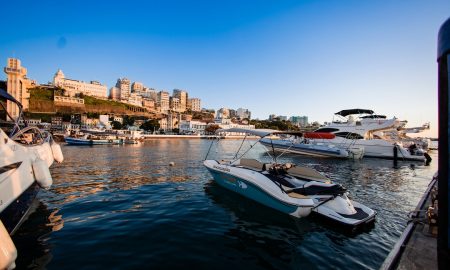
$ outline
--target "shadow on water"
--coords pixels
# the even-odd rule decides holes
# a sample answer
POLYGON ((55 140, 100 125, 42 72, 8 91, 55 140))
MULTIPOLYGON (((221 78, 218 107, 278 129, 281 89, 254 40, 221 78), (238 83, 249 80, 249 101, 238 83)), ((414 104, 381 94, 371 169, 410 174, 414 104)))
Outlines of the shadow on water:
MULTIPOLYGON (((354 237, 361 233, 366 233, 371 231, 374 227, 374 223, 358 228, 350 228, 331 221, 319 215, 313 214, 305 218, 296 218, 280 212, 263 205, 233 192, 222 187, 211 180, 205 184, 205 193, 212 199, 214 203, 232 212, 236 218, 235 223, 239 225, 254 224, 259 224, 262 226, 269 224, 283 229, 287 229, 298 237, 308 233, 321 230, 325 228, 344 235, 347 237, 354 237)), ((270 235, 273 236, 273 231, 270 235)))
POLYGON ((21 226, 18 231, 14 234, 13 239, 15 245, 18 251, 18 258, 16 261, 16 269, 45 269, 47 264, 51 261, 53 257, 51 252, 52 248, 51 244, 49 243, 50 235, 53 231, 58 231, 64 227, 64 221, 61 215, 58 215, 58 210, 51 210, 45 205, 37 199, 33 203, 32 210, 27 219, 21 226))

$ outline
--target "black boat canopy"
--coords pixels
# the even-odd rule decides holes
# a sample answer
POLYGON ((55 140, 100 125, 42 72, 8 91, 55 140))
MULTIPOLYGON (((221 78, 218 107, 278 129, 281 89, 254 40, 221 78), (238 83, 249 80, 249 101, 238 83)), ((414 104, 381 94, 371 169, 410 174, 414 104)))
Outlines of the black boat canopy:
POLYGON ((363 116, 360 118, 367 119, 365 118, 376 119, 384 119, 388 118, 384 115, 366 115, 368 116, 363 116))
POLYGON ((22 107, 21 103, 14 98, 14 97, 9 94, 3 89, 0 88, 0 97, 6 98, 6 99, 11 101, 15 103, 21 108, 22 108, 22 107))
POLYGON ((356 114, 364 114, 362 113, 369 114, 373 114, 374 112, 374 111, 366 109, 349 109, 345 110, 342 110, 334 114, 339 115, 340 115, 344 117, 349 115, 356 114))

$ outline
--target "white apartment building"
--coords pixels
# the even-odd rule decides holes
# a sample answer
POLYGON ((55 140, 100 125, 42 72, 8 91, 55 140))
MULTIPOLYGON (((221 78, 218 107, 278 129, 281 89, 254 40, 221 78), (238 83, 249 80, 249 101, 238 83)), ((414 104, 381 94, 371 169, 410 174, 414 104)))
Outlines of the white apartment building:
POLYGON ((137 106, 142 107, 142 96, 141 96, 136 93, 131 93, 128 99, 128 102, 129 104, 137 106))
MULTIPOLYGON (((31 80, 26 77, 27 69, 21 66, 21 60, 13 58, 7 58, 7 65, 4 69, 4 71, 7 75, 7 92, 22 104, 24 110, 28 110, 29 106, 29 102, 30 94, 28 91, 28 89, 36 85, 35 81, 31 80)), ((19 115, 19 109, 16 105, 9 101, 7 101, 7 112, 16 120, 19 115)))
POLYGON ((205 128, 206 128, 208 124, 207 123, 193 120, 188 121, 186 120, 181 120, 179 124, 179 129, 181 134, 195 134, 204 135, 205 133, 205 128))
POLYGON ((102 98, 107 98, 107 86, 102 84, 97 81, 92 81, 89 83, 82 81, 65 78, 65 75, 60 68, 55 74, 53 80, 53 84, 54 86, 62 88, 66 90, 69 96, 73 96, 76 94, 82 93, 89 96, 101 97, 102 98))
POLYGON ((151 99, 155 101, 156 103, 157 99, 158 94, 156 90, 152 88, 144 87, 142 92, 141 94, 143 97, 151 99))
POLYGON ((174 98, 178 98, 180 103, 180 112, 182 112, 186 111, 187 106, 188 94, 186 91, 178 89, 174 89, 173 91, 173 95, 172 95, 174 98))
POLYGON ((131 86, 131 92, 133 93, 137 93, 135 94, 141 95, 142 91, 143 93, 143 87, 144 89, 143 83, 137 82, 133 82, 131 86))
POLYGON ((130 80, 129 80, 126 78, 120 78, 117 80, 116 87, 120 89, 120 99, 126 101, 128 101, 131 91, 130 80))
POLYGON ((170 97, 168 92, 164 91, 160 91, 157 95, 157 105, 160 109, 161 112, 166 113, 169 111, 170 107, 170 97))
POLYGON ((170 97, 169 99, 170 103, 169 106, 170 104, 170 109, 173 111, 178 112, 182 112, 181 109, 181 104, 179 99, 175 97, 170 97))
POLYGON ((238 108, 236 112, 237 117, 240 119, 250 119, 251 117, 251 112, 247 109, 242 108, 238 108))
POLYGON ((190 111, 197 112, 201 111, 201 100, 198 98, 189 98, 188 100, 187 107, 192 110, 190 111))
POLYGON ((111 87, 110 90, 109 98, 113 100, 120 100, 121 94, 121 92, 119 88, 117 87, 111 87))

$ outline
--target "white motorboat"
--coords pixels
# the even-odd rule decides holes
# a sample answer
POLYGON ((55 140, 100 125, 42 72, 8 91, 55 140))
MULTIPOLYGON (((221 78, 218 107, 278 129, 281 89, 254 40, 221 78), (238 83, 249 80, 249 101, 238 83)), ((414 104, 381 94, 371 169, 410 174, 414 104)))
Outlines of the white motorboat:
MULTIPOLYGON (((8 118, 13 121, 11 126, 5 126, 0 129, 0 220, 7 232, 11 235, 15 232, 26 217, 29 209, 40 188, 49 188, 52 183, 52 179, 49 169, 55 159, 58 163, 63 161, 63 157, 60 146, 55 142, 50 134, 41 130, 36 127, 30 127, 20 128, 19 121, 22 115, 22 105, 4 90, 0 88, 0 98, 5 99, 11 104, 19 107, 19 118, 14 120, 7 112, 5 104, 0 99, 0 104, 8 118)), ((1 123, 6 125, 12 123, 7 121, 1 121, 1 123)), ((2 243, 0 243, 0 254, 3 249, 2 243)))
MULTIPOLYGON (((335 183, 314 169, 289 163, 282 164, 277 162, 277 156, 273 152, 273 163, 263 163, 254 159, 247 159, 237 155, 232 160, 205 160, 204 164, 219 185, 269 207, 298 218, 307 216, 313 212, 339 223, 353 228, 363 224, 372 223, 375 219, 375 211, 363 205, 348 198, 346 189, 340 185, 335 183)), ((272 135, 291 134, 293 133, 271 130, 233 128, 219 131, 244 133, 264 138, 272 135)), ((259 141, 258 139, 249 149, 253 148, 259 141)))
POLYGON ((331 133, 303 133, 303 136, 296 136, 292 135, 286 138, 277 137, 265 138, 260 139, 260 143, 273 150, 281 151, 295 154, 319 157, 345 158, 360 159, 364 156, 364 148, 353 146, 353 142, 344 145, 342 144, 337 145, 328 141, 336 136, 331 133), (314 139, 316 140, 309 140, 314 139))
POLYGON ((330 132, 337 136, 329 141, 338 144, 342 144, 353 143, 354 146, 364 148, 364 157, 382 158, 389 159, 393 159, 397 156, 398 160, 413 161, 431 161, 430 156, 425 152, 418 149, 408 149, 404 147, 399 142, 386 140, 376 135, 378 132, 395 129, 404 124, 396 118, 387 119, 385 115, 376 115, 372 110, 360 109, 350 109, 337 112, 335 115, 344 119, 343 121, 334 121, 325 126, 313 131, 316 132, 330 132))

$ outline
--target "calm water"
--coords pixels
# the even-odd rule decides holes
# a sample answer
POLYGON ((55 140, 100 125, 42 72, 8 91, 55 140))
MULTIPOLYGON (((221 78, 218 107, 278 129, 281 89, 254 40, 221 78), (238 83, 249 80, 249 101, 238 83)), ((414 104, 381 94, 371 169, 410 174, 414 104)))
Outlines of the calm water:
MULTIPOLYGON (((356 234, 350 234, 336 230, 324 222, 313 218, 295 219, 267 208, 223 189, 212 182, 212 177, 201 164, 210 144, 208 140, 172 140, 147 141, 139 145, 82 147, 78 146, 62 146, 66 161, 52 166, 54 184, 50 190, 40 192, 35 211, 14 236, 19 255, 17 269, 166 269, 186 266, 198 269, 378 269, 406 226, 408 212, 414 209, 437 168, 437 154, 432 153, 434 159, 430 167, 400 163, 401 167, 397 169, 392 168, 392 161, 372 159, 359 161, 315 159, 287 155, 281 156, 284 161, 306 164, 317 169, 349 189, 352 198, 378 211, 377 220, 373 228, 356 234), (169 166, 169 162, 175 162, 175 166, 169 166)), ((214 146, 210 156, 217 159, 222 150, 235 151, 241 141, 223 140, 218 150, 214 146)), ((265 159, 269 158, 260 146, 247 155, 265 159)))

